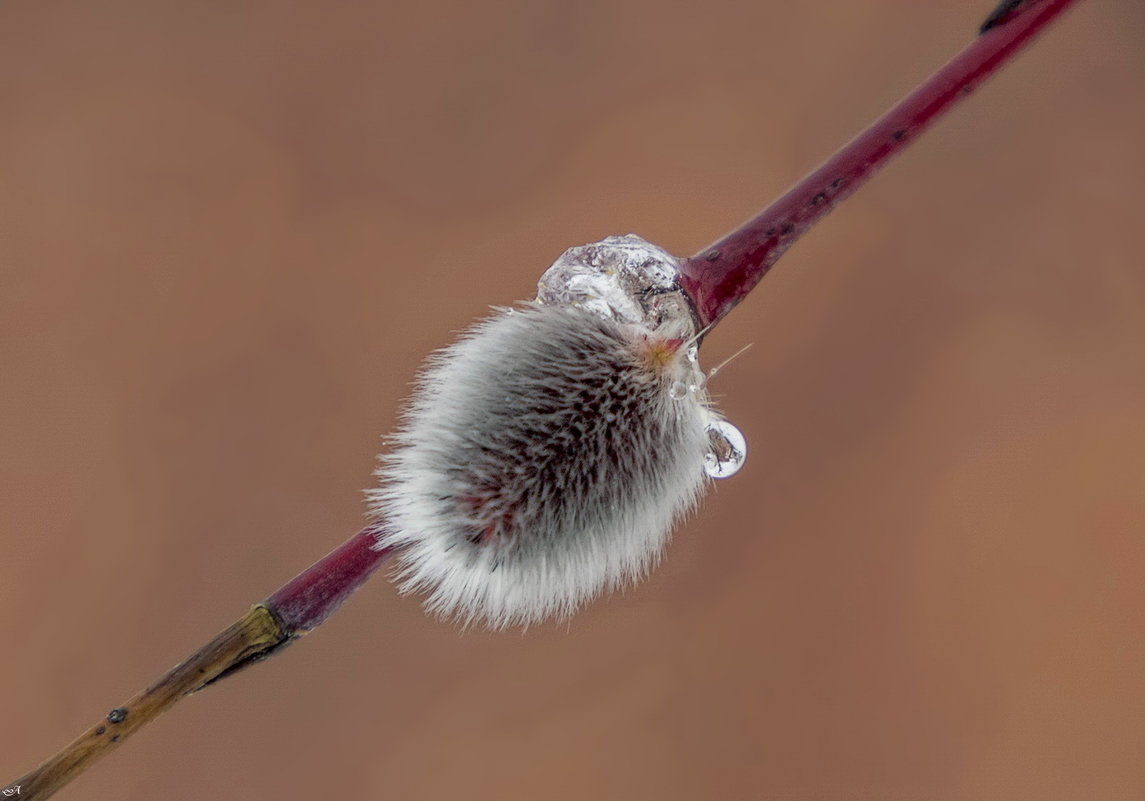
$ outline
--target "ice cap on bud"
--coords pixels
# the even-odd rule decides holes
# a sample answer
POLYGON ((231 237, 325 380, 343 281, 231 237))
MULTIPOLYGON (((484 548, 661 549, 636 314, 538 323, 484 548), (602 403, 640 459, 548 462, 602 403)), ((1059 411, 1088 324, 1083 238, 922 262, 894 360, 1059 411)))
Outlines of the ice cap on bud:
POLYGON ((696 326, 690 302, 677 280, 681 260, 659 247, 634 234, 605 237, 602 241, 567 249, 542 276, 538 283, 537 301, 548 306, 572 306, 621 323, 640 325, 655 334, 668 324, 677 332, 686 327, 690 336, 696 334, 696 326))

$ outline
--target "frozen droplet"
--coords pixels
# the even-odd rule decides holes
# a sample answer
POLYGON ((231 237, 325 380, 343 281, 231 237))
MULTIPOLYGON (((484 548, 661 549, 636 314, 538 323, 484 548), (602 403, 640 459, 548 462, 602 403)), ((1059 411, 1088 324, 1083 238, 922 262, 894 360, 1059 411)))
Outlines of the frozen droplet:
POLYGON ((537 301, 545 305, 575 307, 608 319, 628 324, 639 324, 653 332, 666 325, 677 331, 683 322, 689 330, 694 328, 690 302, 677 281, 681 260, 637 236, 631 235, 611 236, 599 242, 569 249, 543 274, 538 284, 537 301))
POLYGON ((691 345, 688 349, 686 353, 686 357, 689 362, 693 364, 697 364, 698 360, 698 347, 695 345, 691 345))
POLYGON ((746 440, 738 428, 724 420, 711 420, 706 427, 710 448, 704 459, 704 470, 710 478, 726 478, 736 473, 746 460, 747 448, 746 440))
POLYGON ((689 387, 685 382, 677 380, 673 382, 669 388, 669 397, 675 400, 680 400, 687 396, 689 392, 689 387))

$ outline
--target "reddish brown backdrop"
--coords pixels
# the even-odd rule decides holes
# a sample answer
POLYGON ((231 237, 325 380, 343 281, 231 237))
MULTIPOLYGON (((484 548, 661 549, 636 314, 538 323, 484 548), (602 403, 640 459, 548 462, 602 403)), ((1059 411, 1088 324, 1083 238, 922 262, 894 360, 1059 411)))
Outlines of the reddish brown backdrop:
MULTIPOLYGON (((664 564, 645 585, 594 605, 570 624, 521 633, 458 633, 377 578, 320 631, 274 660, 183 704, 69 789, 72 799, 582 799, 766 801, 856 799, 1141 799, 1145 789, 1145 271, 1140 234, 1145 176, 1145 12, 1136 0, 1086 3, 795 249, 708 342, 707 363, 754 343, 716 382, 723 408, 751 440, 751 460, 678 533, 664 564)), ((359 526, 373 458, 420 359, 488 306, 530 296, 538 273, 566 247, 629 230, 686 255, 756 211, 970 38, 989 3, 941 2, 451 2, 399 9, 392 4, 58 2, 0 5, 0 780, 21 774, 359 526)))

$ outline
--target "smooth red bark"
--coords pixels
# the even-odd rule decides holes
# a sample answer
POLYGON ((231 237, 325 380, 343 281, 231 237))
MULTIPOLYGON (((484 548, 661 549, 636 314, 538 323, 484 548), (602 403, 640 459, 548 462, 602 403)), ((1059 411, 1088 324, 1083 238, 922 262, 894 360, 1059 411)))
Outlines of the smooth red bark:
POLYGON ((391 554, 391 550, 376 550, 374 529, 368 526, 284 585, 264 602, 290 632, 301 634, 319 625, 343 603, 391 554))
POLYGON ((680 283, 692 299, 701 327, 717 323, 756 286, 781 255, 841 200, 857 190, 873 172, 907 147, 920 133, 1005 64, 1024 45, 1076 0, 1028 0, 1018 3, 1003 3, 987 21, 989 25, 969 46, 824 163, 758 215, 687 260, 680 272, 680 283))

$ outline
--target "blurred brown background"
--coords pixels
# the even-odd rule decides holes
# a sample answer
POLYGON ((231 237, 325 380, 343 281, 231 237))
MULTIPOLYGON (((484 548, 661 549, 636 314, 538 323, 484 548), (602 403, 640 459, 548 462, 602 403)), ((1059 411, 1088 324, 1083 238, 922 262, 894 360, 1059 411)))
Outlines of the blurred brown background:
MULTIPOLYGON (((376 579, 321 630, 275 659, 185 703, 69 788, 68 799, 722 799, 1139 799, 1145 796, 1145 274, 1140 228, 1145 204, 1145 11, 1137 0, 1087 2, 800 244, 707 343, 708 365, 753 342, 714 387, 753 447, 746 469, 714 490, 650 580, 565 624, 512 633, 458 632, 376 579)), ((388 3, 6 2, 0 9, 0 779, 6 782, 44 758, 359 526, 373 459, 421 358, 489 306, 531 296, 538 275, 565 247, 632 230, 682 255, 694 252, 769 201, 968 41, 991 2, 503 2, 396 7, 388 3)))

